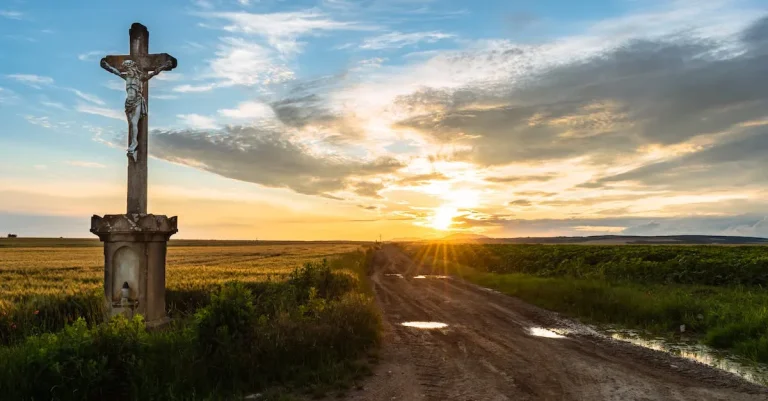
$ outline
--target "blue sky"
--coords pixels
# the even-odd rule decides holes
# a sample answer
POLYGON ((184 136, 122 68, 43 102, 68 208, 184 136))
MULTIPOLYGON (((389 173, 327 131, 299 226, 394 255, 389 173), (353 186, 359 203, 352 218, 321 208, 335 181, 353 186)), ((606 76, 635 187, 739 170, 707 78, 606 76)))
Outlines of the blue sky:
POLYGON ((179 214, 186 238, 353 238, 435 236, 450 230, 480 232, 495 236, 627 233, 725 233, 768 235, 760 161, 732 149, 762 149, 766 98, 743 81, 763 74, 766 5, 755 1, 674 2, 618 0, 579 2, 546 1, 330 0, 229 0, 106 2, 6 1, 0 7, 0 200, 0 229, 28 235, 86 236, 88 215, 123 212, 125 176, 123 92, 120 81, 98 67, 102 55, 127 53, 130 23, 140 22, 150 29, 150 52, 169 52, 179 60, 179 67, 152 80, 150 95, 150 213, 179 214), (679 78, 699 75, 703 78, 686 84, 679 78), (733 175, 745 177, 736 190, 733 175))

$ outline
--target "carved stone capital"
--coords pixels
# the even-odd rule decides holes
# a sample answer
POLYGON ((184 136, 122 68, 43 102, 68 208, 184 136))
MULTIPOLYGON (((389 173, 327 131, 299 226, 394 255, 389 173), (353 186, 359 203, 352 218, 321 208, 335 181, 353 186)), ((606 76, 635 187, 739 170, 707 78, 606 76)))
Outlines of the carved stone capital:
POLYGON ((162 241, 166 241, 174 234, 178 232, 176 216, 168 217, 164 215, 142 214, 124 214, 122 215, 105 215, 101 217, 97 215, 92 216, 90 231, 99 237, 101 241, 113 242, 122 241, 153 242, 162 241))

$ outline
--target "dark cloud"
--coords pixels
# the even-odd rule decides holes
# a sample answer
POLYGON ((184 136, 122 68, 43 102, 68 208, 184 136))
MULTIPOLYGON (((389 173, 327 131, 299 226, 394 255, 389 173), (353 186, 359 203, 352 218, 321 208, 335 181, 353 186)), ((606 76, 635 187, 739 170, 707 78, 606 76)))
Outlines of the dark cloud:
POLYGON ((433 181, 442 181, 450 178, 441 173, 430 173, 428 174, 423 174, 411 176, 406 177, 399 180, 397 184, 415 186, 428 184, 433 181))
POLYGON ((521 206, 525 207, 530 206, 533 204, 532 202, 526 199, 516 199, 518 200, 514 200, 508 203, 508 205, 513 206, 521 206))
POLYGON ((384 184, 380 182, 361 182, 356 184, 353 188, 353 192, 361 196, 373 198, 381 198, 378 192, 384 188, 384 184))
MULTIPOLYGON (((637 40, 584 61, 577 61, 542 70, 513 85, 500 81, 472 84, 458 90, 439 90, 427 88, 398 100, 399 104, 416 113, 415 117, 400 122, 399 126, 415 129, 443 143, 461 142, 471 147, 471 151, 459 156, 482 165, 506 164, 513 162, 554 159, 588 155, 598 164, 612 164, 618 156, 634 153, 640 146, 652 144, 677 144, 701 135, 728 131, 742 123, 764 116, 768 105, 768 53, 764 50, 768 19, 764 18, 744 31, 741 37, 742 52, 724 50, 722 43, 678 35, 657 40, 637 40)), ((511 48, 510 61, 519 58, 520 49, 511 48)), ((503 52, 492 57, 504 57, 503 52)))
POLYGON ((363 177, 392 172, 403 166, 397 159, 385 157, 370 161, 364 161, 333 157, 323 157, 314 155, 305 147, 273 131, 255 127, 235 127, 231 126, 219 131, 152 131, 152 156, 205 170, 229 178, 260 184, 271 187, 285 187, 304 194, 321 194, 343 189, 347 186, 347 178, 353 176, 363 177))
POLYGON ((518 176, 496 177, 486 177, 485 181, 489 182, 498 183, 510 183, 529 182, 534 181, 541 182, 548 181, 554 179, 557 175, 530 175, 526 176, 518 176))
POLYGON ((768 159, 764 158, 768 150, 768 124, 747 129, 740 134, 724 142, 716 144, 706 149, 669 160, 643 166, 618 175, 604 177, 594 182, 586 183, 580 186, 598 187, 624 181, 637 182, 650 186, 671 189, 687 190, 709 188, 717 183, 719 187, 741 187, 753 185, 762 186, 768 183, 768 159))

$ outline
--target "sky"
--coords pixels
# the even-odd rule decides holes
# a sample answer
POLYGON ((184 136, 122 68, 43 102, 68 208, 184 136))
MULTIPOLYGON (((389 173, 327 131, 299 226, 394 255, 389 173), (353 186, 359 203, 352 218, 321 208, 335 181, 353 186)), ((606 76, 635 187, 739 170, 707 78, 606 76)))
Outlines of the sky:
POLYGON ((768 4, 749 0, 675 1, 597 0, 584 1, 452 0, 197 0, 112 2, 84 0, 76 2, 3 0, 0 9, 0 231, 27 236, 88 237, 90 215, 125 213, 127 124, 122 106, 125 98, 123 81, 98 67, 101 56, 128 53, 128 29, 134 21, 149 27, 151 52, 172 54, 179 67, 151 79, 149 108, 149 213, 180 216, 177 238, 232 239, 363 240, 443 236, 454 233, 474 233, 497 237, 624 234, 631 235, 703 234, 768 236, 768 4))

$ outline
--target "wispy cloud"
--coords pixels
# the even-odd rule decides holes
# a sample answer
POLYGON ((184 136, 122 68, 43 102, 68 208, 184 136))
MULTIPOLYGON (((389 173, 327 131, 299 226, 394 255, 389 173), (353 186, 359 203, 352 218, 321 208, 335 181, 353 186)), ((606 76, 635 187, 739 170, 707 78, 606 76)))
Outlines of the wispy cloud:
POLYGON ((211 84, 194 85, 186 84, 180 85, 173 88, 174 92, 184 93, 205 92, 215 89, 216 85, 211 83, 211 84))
POLYGON ((87 101, 101 106, 105 105, 105 102, 96 96, 94 95, 82 92, 76 89, 69 89, 76 95, 80 98, 87 101))
POLYGON ((77 111, 84 113, 97 115, 118 120, 125 121, 125 113, 117 110, 101 107, 92 106, 92 105, 81 104, 76 107, 77 111))
POLYGON ((208 61, 208 69, 200 78, 215 81, 196 85, 186 84, 176 86, 172 91, 181 93, 209 91, 219 87, 268 85, 287 81, 293 79, 293 72, 282 63, 276 62, 274 52, 270 49, 255 43, 239 38, 226 37, 221 39, 214 58, 208 61))
POLYGON ((99 163, 95 162, 81 161, 66 161, 65 163, 68 165, 72 166, 88 168, 104 168, 107 166, 106 165, 99 163))
POLYGON ((11 103, 15 102, 18 98, 14 91, 11 90, 6 88, 0 87, 0 104, 5 103, 11 103))
POLYGON ((124 81, 115 79, 109 79, 111 80, 105 82, 104 85, 106 88, 119 91, 125 91, 125 85, 124 81))
POLYGON ((301 44, 297 41, 300 37, 323 32, 346 30, 369 30, 371 27, 352 22, 338 21, 321 12, 313 10, 262 14, 242 12, 215 12, 199 13, 200 16, 213 19, 227 20, 227 24, 221 28, 229 32, 260 36, 266 38, 268 44, 283 54, 296 54, 301 48, 301 44))
POLYGON ((46 100, 41 100, 40 104, 45 106, 62 110, 67 110, 67 109, 62 103, 46 100))
POLYGON ((16 81, 27 85, 37 89, 41 89, 41 86, 52 85, 54 82, 53 78, 32 74, 10 74, 5 76, 16 81))
POLYGON ((392 32, 378 36, 365 39, 360 46, 361 49, 370 50, 393 49, 416 45, 420 43, 434 43, 441 40, 455 38, 457 35, 434 31, 428 32, 414 32, 410 33, 392 32))
POLYGON ((24 15, 23 13, 18 11, 4 10, 0 10, 0 17, 2 17, 10 19, 19 20, 23 19, 24 15))
POLYGON ((218 113, 225 117, 237 119, 251 119, 274 118, 275 114, 270 106, 264 103, 252 101, 240 103, 236 109, 224 109, 218 110, 218 113))
POLYGON ((54 127, 54 125, 47 116, 40 116, 40 117, 29 115, 24 115, 24 119, 31 124, 41 126, 50 129, 54 127))
POLYGON ((215 119, 197 114, 180 114, 176 116, 183 124, 191 128, 196 129, 215 129, 219 126, 216 123, 215 119))
POLYGON ((82 61, 92 61, 104 56, 108 54, 110 52, 106 52, 97 50, 95 51, 91 51, 79 54, 77 58, 82 61))

